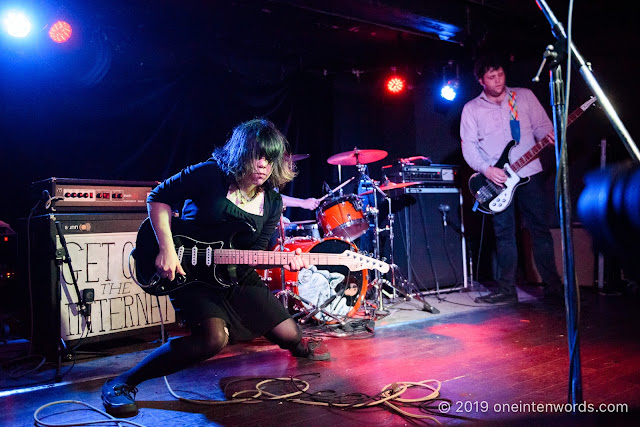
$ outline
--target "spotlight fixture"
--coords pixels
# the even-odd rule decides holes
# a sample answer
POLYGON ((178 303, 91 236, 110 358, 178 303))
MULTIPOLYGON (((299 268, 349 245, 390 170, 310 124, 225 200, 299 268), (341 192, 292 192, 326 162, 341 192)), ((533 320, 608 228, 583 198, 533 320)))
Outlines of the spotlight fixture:
POLYGON ((69 40, 70 36, 71 38, 72 30, 71 25, 64 21, 59 21, 52 25, 49 31, 49 36, 54 42, 59 43, 63 43, 69 40))
POLYGON ((448 101, 452 101, 456 98, 459 87, 459 68, 457 64, 455 64, 453 60, 449 60, 447 64, 443 68, 443 81, 440 92, 441 97, 448 101))
POLYGON ((31 31, 32 24, 27 16, 23 12, 13 10, 15 11, 9 11, 3 16, 2 23, 7 33, 12 36, 18 38, 23 38, 27 36, 31 31))
POLYGON ((440 93, 441 97, 442 97, 448 101, 453 101, 456 97, 459 84, 457 80, 449 80, 441 89, 440 93))
POLYGON ((398 94, 404 91, 404 90, 406 86, 404 79, 398 76, 392 76, 387 79, 387 83, 386 85, 387 91, 393 94, 398 94))
POLYGON ((387 91, 391 94, 396 95, 401 93, 405 90, 407 86, 405 78, 398 74, 395 67, 391 67, 391 75, 387 77, 385 87, 387 91))

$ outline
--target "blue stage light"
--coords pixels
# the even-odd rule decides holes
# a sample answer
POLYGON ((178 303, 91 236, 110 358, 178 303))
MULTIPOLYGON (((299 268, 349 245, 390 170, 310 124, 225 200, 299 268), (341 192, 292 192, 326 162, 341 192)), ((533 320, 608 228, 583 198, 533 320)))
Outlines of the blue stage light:
POLYGON ((459 86, 457 81, 448 81, 441 89, 440 94, 443 98, 449 101, 453 101, 455 98, 457 94, 458 86, 459 86))
POLYGON ((17 38, 23 38, 27 36, 31 31, 32 25, 29 19, 25 13, 20 11, 15 10, 11 10, 6 12, 2 18, 2 22, 4 30, 10 35, 17 38))

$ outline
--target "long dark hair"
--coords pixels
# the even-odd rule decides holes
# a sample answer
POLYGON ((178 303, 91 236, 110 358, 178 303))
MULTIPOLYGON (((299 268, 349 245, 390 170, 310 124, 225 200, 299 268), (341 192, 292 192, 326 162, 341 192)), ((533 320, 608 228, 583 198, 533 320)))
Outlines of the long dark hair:
POLYGON ((271 188, 280 188, 293 179, 296 174, 293 163, 288 155, 288 143, 285 137, 276 127, 273 123, 265 119, 258 118, 244 122, 234 128, 231 136, 224 146, 214 149, 212 156, 226 174, 234 177, 236 182, 240 182, 244 176, 253 172, 253 162, 263 157, 272 164, 272 171, 271 175, 265 184, 271 188))

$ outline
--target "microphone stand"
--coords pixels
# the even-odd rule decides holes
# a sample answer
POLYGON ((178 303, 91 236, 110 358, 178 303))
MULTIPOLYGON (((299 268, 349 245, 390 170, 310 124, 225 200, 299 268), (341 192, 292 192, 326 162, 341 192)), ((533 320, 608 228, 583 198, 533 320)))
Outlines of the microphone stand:
POLYGON ((383 300, 383 286, 385 285, 390 287, 401 295, 407 300, 415 299, 423 304, 422 311, 429 312, 433 314, 440 314, 439 310, 431 305, 419 296, 419 291, 413 296, 396 286, 395 276, 397 267, 394 263, 394 237, 393 228, 394 216, 392 212, 391 198, 365 173, 363 165, 358 165, 363 178, 372 183, 374 197, 375 229, 374 235, 375 239, 374 252, 374 257, 378 258, 380 255, 380 244, 379 233, 387 230, 387 228, 379 229, 377 196, 376 192, 380 193, 384 199, 388 202, 389 208, 389 222, 388 229, 390 233, 389 237, 390 251, 391 282, 381 278, 380 273, 376 270, 375 274, 377 278, 373 281, 377 284, 378 300, 379 308, 384 311, 383 300))
MULTIPOLYGON (((463 264, 468 261, 468 272, 463 274, 468 276, 468 282, 472 288, 481 285, 475 281, 473 271, 473 252, 471 248, 472 243, 464 230, 463 224, 458 225, 455 221, 449 220, 447 214, 450 210, 450 205, 440 204, 438 210, 443 214, 443 233, 446 235, 447 226, 452 229, 462 238, 468 260, 463 260, 463 264)), ((466 287, 464 281, 462 286, 466 287)), ((466 270, 465 265, 462 270, 466 270)))
MULTIPOLYGON (((604 92, 595 78, 590 68, 590 63, 585 62, 575 45, 571 41, 570 50, 571 56, 587 84, 597 98, 614 128, 627 149, 631 157, 636 164, 640 163, 640 151, 627 130, 604 92)), ((558 43, 565 47, 567 44, 567 35, 563 27, 547 4, 545 0, 536 0, 536 2, 550 24, 554 35, 558 39, 558 43)), ((566 48, 562 49, 566 52, 566 48)))
POLYGON ((562 239, 566 313, 570 363, 569 370, 569 383, 568 402, 575 404, 583 401, 582 390, 579 331, 579 290, 576 279, 572 235, 571 231, 572 215, 571 201, 569 191, 569 175, 567 150, 565 138, 566 123, 564 119, 565 105, 565 85, 563 80, 561 62, 566 59, 566 52, 560 39, 556 44, 557 48, 551 45, 546 48, 543 62, 540 69, 544 66, 545 61, 550 60, 550 97, 553 110, 553 122, 556 141, 555 145, 556 167, 557 208, 562 239))
POLYGON ((571 231, 571 202, 568 189, 568 168, 567 153, 564 129, 565 123, 560 119, 564 114, 564 84, 561 71, 560 62, 568 54, 574 61, 585 81, 599 101, 610 121, 635 163, 640 163, 640 152, 611 104, 576 47, 568 38, 563 26, 557 19, 545 0, 536 0, 537 4, 551 25, 552 31, 557 40, 555 49, 551 46, 547 47, 544 58, 551 58, 550 85, 551 97, 554 108, 554 129, 557 140, 555 147, 557 169, 560 174, 556 182, 561 191, 558 201, 558 209, 563 240, 563 259, 565 286, 565 297, 570 363, 568 401, 572 403, 575 413, 576 403, 583 402, 579 342, 579 291, 575 275, 571 231))

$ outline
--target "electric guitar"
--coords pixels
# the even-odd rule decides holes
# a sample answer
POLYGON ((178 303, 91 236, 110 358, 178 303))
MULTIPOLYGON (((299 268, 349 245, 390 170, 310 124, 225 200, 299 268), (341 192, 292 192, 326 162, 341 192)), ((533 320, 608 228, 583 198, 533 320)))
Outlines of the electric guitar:
MULTIPOLYGON (((132 252, 135 263, 135 273, 136 281, 144 291, 152 295, 165 295, 192 283, 203 283, 220 288, 228 288, 237 284, 236 265, 251 265, 263 267, 283 267, 296 255, 292 252, 248 250, 233 249, 234 243, 251 231, 251 226, 244 222, 229 222, 220 230, 205 231, 177 218, 172 218, 171 224, 173 239, 180 263, 186 274, 177 276, 174 280, 159 277, 154 262, 160 250, 150 221, 148 217, 141 225, 137 234, 136 247, 132 252), (189 236, 199 236, 198 240, 189 236)), ((346 250, 340 254, 330 253, 302 253, 301 256, 311 265, 340 265, 348 267, 352 271, 374 269, 384 273, 388 272, 390 267, 385 262, 346 250)))
MULTIPOLYGON (((510 152, 516 143, 514 140, 510 141, 505 148, 495 165, 497 167, 501 165, 507 177, 507 181, 502 185, 497 184, 490 180, 480 173, 476 173, 471 176, 469 180, 469 188, 478 205, 478 210, 483 213, 488 214, 494 214, 504 211, 510 204, 513 198, 513 195, 517 187, 528 182, 529 178, 522 178, 518 175, 518 171, 537 157, 542 149, 553 142, 553 139, 546 136, 542 140, 538 141, 531 149, 514 162, 509 163, 510 157, 510 152)), ((567 121, 567 125, 571 124, 587 110, 598 98, 592 97, 570 114, 567 121)))

